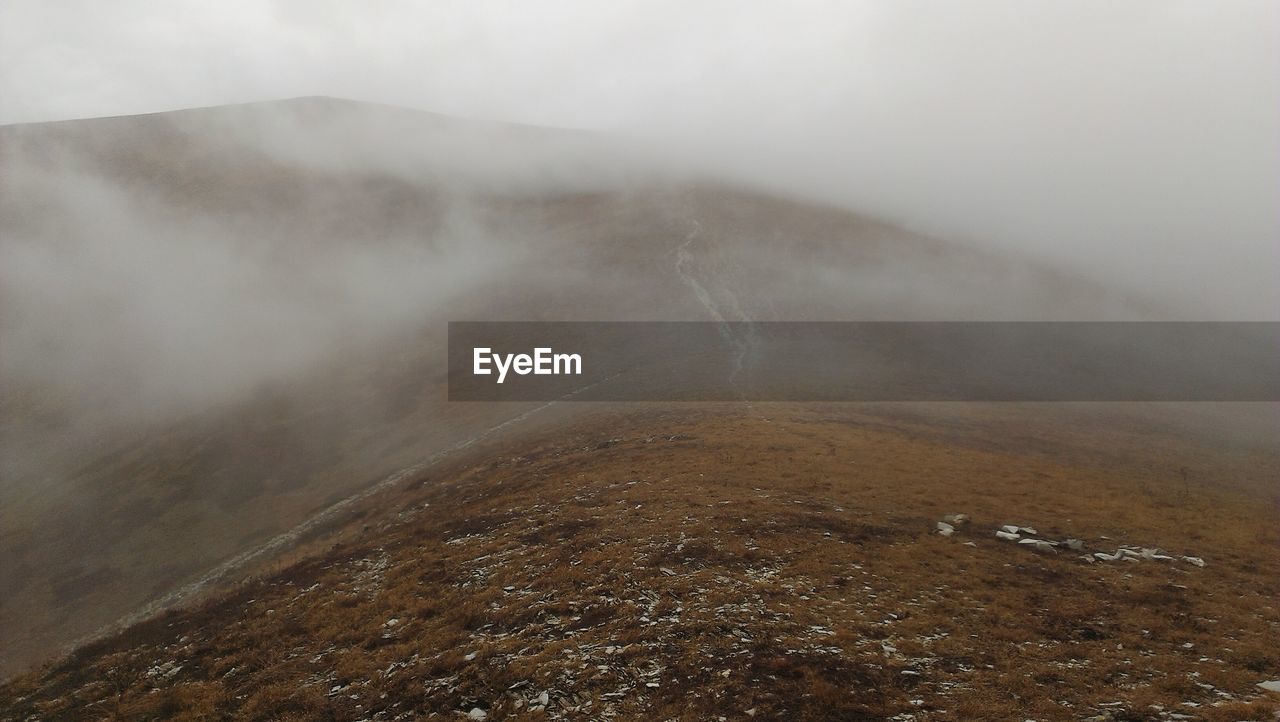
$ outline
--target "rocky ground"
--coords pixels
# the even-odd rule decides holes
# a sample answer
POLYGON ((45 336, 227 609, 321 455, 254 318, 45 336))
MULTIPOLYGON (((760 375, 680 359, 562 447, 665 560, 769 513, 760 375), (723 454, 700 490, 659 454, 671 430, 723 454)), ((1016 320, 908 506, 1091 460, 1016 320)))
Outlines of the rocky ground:
POLYGON ((991 416, 864 408, 859 410, 762 406, 749 409, 690 407, 613 415, 496 453, 476 454, 374 499, 363 514, 277 569, 198 608, 167 614, 0 687, 2 718, 473 719, 1142 719, 1271 720, 1280 712, 1280 699, 1256 685, 1280 677, 1280 557, 1277 548, 1274 451, 1230 446, 1115 417, 1102 424, 1035 421, 1038 412, 991 416))

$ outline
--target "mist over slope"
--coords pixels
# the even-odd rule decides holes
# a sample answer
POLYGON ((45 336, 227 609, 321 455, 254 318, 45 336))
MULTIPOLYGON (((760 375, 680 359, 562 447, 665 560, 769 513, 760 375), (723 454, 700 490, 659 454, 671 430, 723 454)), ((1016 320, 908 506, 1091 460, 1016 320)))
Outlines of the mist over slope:
POLYGON ((1184 320, 1280 320, 1280 290, 1273 269, 1280 266, 1280 215, 1274 211, 1280 173, 1280 7, 1269 0, 1231 0, 1216 3, 1086 0, 1050 5, 994 0, 941 5, 923 0, 800 0, 796 3, 727 8, 722 3, 556 0, 530 7, 494 0, 466 5, 404 3, 380 13, 350 2, 203 3, 193 0, 110 3, 9 0, 0 10, 0 123, 117 115, 318 93, 408 105, 457 115, 606 130, 652 142, 647 153, 805 197, 825 199, 952 240, 964 238, 985 248, 1022 253, 1168 301, 1184 320))
POLYGON ((1100 289, 1012 260, 956 248, 834 209, 774 198, 663 173, 598 135, 456 120, 414 111, 321 98, 118 118, 6 127, 2 132, 3 326, 7 339, 0 362, 18 404, 24 389, 41 389, 34 400, 45 415, 57 416, 59 401, 79 407, 50 423, 102 425, 180 413, 251 394, 259 384, 294 379, 338 353, 362 349, 422 326, 426 318, 519 317, 618 319, 698 319, 711 317, 674 271, 676 247, 690 240, 691 270, 706 277, 711 299, 756 319, 1136 318, 1135 307, 1100 289))
POLYGON ((11 581, 0 606, 5 671, 114 622, 386 476, 448 450, 526 411, 527 405, 445 405, 444 328, 448 320, 760 320, 1143 319, 1158 315, 1124 295, 1049 269, 915 234, 841 209, 778 197, 672 171, 601 135, 458 120, 421 112, 321 98, 280 102, 0 128, 0 418, 3 424, 0 476, 0 576, 11 581))

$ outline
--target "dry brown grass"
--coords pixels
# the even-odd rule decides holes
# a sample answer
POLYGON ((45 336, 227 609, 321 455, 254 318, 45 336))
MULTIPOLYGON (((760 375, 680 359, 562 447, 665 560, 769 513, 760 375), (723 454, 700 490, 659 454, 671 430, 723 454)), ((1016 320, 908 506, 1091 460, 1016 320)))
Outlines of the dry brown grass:
POLYGON ((1113 719, 1155 719, 1170 711, 1209 720, 1272 719, 1280 708, 1253 686, 1279 674, 1280 576, 1274 492, 1239 480, 1275 473, 1276 456, 1105 418, 1091 430, 1022 439, 1051 427, 957 411, 928 415, 893 410, 760 407, 746 413, 709 406, 618 415, 434 472, 419 484, 377 498, 378 509, 326 542, 334 545, 198 609, 167 614, 0 688, 8 718, 404 719, 484 708, 491 718, 756 719, 1078 719, 1105 713, 1113 719), (996 539, 991 531, 1002 522, 1034 526, 1048 538, 1081 537, 1095 550, 1125 542, 1205 557, 1207 567, 1161 562, 1086 564, 1072 554, 1040 554, 996 539), (955 511, 974 519, 949 539, 933 533, 934 521, 955 511), (146 672, 169 661, 182 668, 170 674, 146 672), (545 690, 551 704, 531 712, 545 690))

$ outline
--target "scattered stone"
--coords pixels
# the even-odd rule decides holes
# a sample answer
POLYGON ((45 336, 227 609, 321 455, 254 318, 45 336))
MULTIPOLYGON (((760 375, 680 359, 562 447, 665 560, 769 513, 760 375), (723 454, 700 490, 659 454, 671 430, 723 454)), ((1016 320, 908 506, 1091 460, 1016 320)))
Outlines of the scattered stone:
POLYGON ((171 661, 153 667, 146 672, 147 676, 152 678, 159 677, 166 679, 170 679, 176 675, 183 667, 171 661))
POLYGON ((935 524, 939 534, 943 536, 950 536, 954 533, 955 529, 952 525, 946 522, 940 521, 935 524))
POLYGON ((478 707, 473 707, 467 715, 468 719, 477 721, 478 722, 485 720, 488 716, 486 711, 478 707))
POLYGON ((1280 693, 1280 680, 1271 680, 1258 683, 1256 686, 1266 691, 1276 693, 1280 693))
POLYGON ((1056 543, 1045 540, 1026 538, 1017 541, 1021 545, 1026 545, 1038 551, 1048 551, 1056 553, 1056 543))

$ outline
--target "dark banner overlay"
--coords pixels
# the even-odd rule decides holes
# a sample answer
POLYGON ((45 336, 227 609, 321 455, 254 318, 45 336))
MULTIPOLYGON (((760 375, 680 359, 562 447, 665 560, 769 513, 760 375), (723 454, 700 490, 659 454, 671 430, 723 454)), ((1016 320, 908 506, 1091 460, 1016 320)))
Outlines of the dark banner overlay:
POLYGON ((1280 323, 1174 322, 454 322, 449 324, 449 398, 453 401, 723 401, 1280 401, 1280 323))

